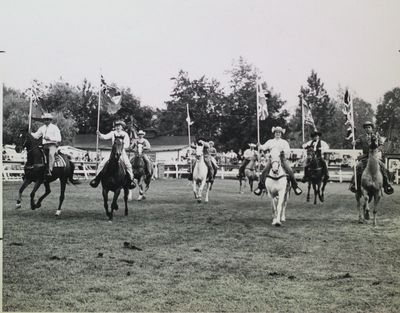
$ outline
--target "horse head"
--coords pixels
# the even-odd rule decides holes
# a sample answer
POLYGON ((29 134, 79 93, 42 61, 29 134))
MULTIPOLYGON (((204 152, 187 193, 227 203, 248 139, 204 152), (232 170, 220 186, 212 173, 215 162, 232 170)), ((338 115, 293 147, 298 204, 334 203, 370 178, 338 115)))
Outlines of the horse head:
POLYGON ((196 150, 195 155, 197 160, 200 160, 203 155, 203 151, 204 149, 203 145, 196 145, 196 150))
POLYGON ((113 144, 111 152, 110 159, 117 161, 119 160, 123 151, 124 145, 123 139, 116 137, 113 144))
POLYGON ((276 148, 272 148, 270 152, 271 170, 274 175, 278 175, 281 168, 281 153, 280 149, 276 148))
POLYGON ((36 139, 30 134, 27 128, 24 128, 20 130, 16 141, 16 145, 15 149, 17 153, 21 153, 25 147, 29 152, 40 145, 42 141, 42 138, 36 139))
POLYGON ((310 165, 312 165, 312 167, 318 167, 318 163, 316 153, 313 147, 311 146, 310 146, 306 149, 307 153, 307 158, 310 162, 310 165))

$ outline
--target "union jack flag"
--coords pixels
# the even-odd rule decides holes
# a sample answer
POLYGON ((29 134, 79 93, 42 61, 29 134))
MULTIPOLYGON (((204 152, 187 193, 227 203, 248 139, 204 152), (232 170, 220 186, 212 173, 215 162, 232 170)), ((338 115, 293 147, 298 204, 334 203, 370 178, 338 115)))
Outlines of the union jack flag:
POLYGON ((355 128, 354 125, 353 106, 353 102, 349 93, 347 89, 344 95, 344 107, 342 111, 345 115, 346 116, 346 120, 345 124, 347 128, 346 140, 355 139, 355 135, 354 132, 355 128))
POLYGON ((266 92, 263 88, 261 84, 258 84, 257 87, 257 104, 258 116, 259 120, 264 120, 268 117, 269 113, 268 113, 266 92))

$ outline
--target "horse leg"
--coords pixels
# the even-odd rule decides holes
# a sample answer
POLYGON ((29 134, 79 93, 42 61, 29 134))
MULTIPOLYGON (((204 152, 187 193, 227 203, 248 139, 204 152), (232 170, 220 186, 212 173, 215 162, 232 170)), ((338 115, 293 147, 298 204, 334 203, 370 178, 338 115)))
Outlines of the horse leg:
POLYGON ((104 206, 106 213, 106 214, 110 221, 112 220, 112 215, 111 217, 108 209, 108 189, 107 191, 104 187, 102 191, 104 206))
POLYGON ((251 194, 253 191, 253 184, 254 180, 251 178, 249 178, 249 183, 251 194))
POLYGON ((379 192, 381 191, 379 191, 374 194, 374 200, 373 217, 373 226, 376 227, 377 225, 376 220, 378 205, 380 198, 379 192))
POLYGON ((40 208, 41 206, 41 204, 45 197, 46 197, 51 193, 50 184, 50 183, 46 181, 45 183, 44 181, 45 192, 38 200, 35 205, 35 208, 40 208))
POLYGON ((272 210, 273 216, 272 216, 273 218, 272 225, 276 225, 277 217, 277 205, 278 199, 274 198, 272 198, 272 210))
POLYGON ((193 186, 192 184, 193 188, 193 191, 195 199, 198 199, 197 192, 197 184, 195 180, 193 178, 193 184, 192 182, 193 186))
POLYGON ((206 183, 207 178, 206 178, 202 180, 198 190, 199 190, 198 195, 198 203, 201 203, 202 194, 204 187, 206 183))
POLYGON ((321 190, 320 199, 321 202, 324 202, 324 191, 326 186, 328 182, 328 181, 324 176, 324 179, 321 190))
POLYGON ((211 188, 212 184, 213 183, 207 183, 206 186, 206 192, 205 199, 205 203, 208 203, 209 199, 209 192, 211 188))
POLYGON ((140 201, 145 198, 144 195, 143 180, 143 175, 138 182, 139 191, 139 195, 137 200, 140 201))
POLYGON ((121 188, 119 188, 115 190, 113 198, 111 205, 111 220, 113 216, 113 211, 117 211, 119 209, 118 206, 117 200, 118 200, 119 195, 121 191, 121 188))
POLYGON ((42 181, 38 180, 40 181, 36 181, 33 189, 31 193, 30 192, 30 197, 31 209, 34 210, 36 209, 35 204, 34 198, 35 196, 36 191, 38 190, 42 183, 42 181))
POLYGON ((61 180, 60 181, 60 186, 61 188, 59 200, 59 206, 55 214, 57 216, 59 216, 61 213, 61 207, 65 197, 65 191, 67 182, 68 181, 63 179, 61 180))
POLYGON ((357 203, 357 207, 359 214, 359 218, 358 222, 361 224, 365 222, 364 218, 363 205, 362 206, 361 201, 362 195, 357 192, 355 196, 356 198, 357 203))
POLYGON ((26 188, 32 181, 29 180, 25 178, 22 185, 19 190, 18 195, 18 199, 17 199, 15 208, 17 209, 21 208, 22 194, 23 192, 26 188))
POLYGON ((125 212, 125 216, 129 215, 128 214, 128 201, 129 191, 130 191, 129 189, 125 187, 124 190, 124 196, 125 212))
POLYGON ((239 179, 239 193, 242 194, 243 194, 242 185, 242 180, 240 176, 239 179))
POLYGON ((276 217, 275 226, 281 226, 281 222, 283 205, 286 190, 282 191, 281 190, 278 194, 277 204, 276 209, 276 217))
POLYGON ((314 205, 317 204, 318 189, 318 185, 315 183, 311 184, 313 185, 314 195, 314 205))
POLYGON ((305 201, 309 202, 310 200, 310 193, 311 185, 311 181, 308 182, 308 186, 307 199, 306 197, 307 200, 305 201))

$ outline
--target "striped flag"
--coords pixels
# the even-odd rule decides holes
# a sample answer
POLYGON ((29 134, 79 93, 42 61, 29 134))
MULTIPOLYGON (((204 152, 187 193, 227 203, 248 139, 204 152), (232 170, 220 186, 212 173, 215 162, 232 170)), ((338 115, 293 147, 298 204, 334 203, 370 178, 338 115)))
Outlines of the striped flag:
POLYGON ((300 97, 300 101, 303 109, 303 121, 304 125, 308 125, 314 127, 312 128, 316 129, 315 123, 312 115, 311 108, 307 102, 303 101, 302 97, 300 97))
POLYGON ((108 85, 105 81, 103 75, 101 75, 101 102, 103 107, 107 112, 111 114, 115 114, 121 107, 122 95, 119 89, 116 87, 108 85))
POLYGON ((43 115, 44 111, 41 104, 45 94, 43 84, 37 81, 38 80, 33 80, 32 83, 31 87, 27 89, 26 94, 30 97, 31 101, 31 119, 36 120, 41 120, 41 116, 43 115))
POLYGON ((354 132, 355 128, 354 125, 353 106, 353 102, 349 93, 347 89, 344 95, 344 108, 342 111, 345 115, 346 116, 346 120, 345 124, 347 128, 346 140, 355 139, 355 135, 354 132))
POLYGON ((267 105, 266 91, 265 91, 260 83, 258 84, 257 85, 257 106, 258 116, 259 120, 265 120, 268 116, 269 115, 267 105))

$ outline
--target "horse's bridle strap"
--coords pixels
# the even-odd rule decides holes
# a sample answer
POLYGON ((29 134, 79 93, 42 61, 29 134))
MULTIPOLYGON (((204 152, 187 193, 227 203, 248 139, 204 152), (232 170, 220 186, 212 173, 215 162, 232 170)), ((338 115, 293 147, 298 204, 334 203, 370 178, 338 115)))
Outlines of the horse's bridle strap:
POLYGON ((269 178, 270 178, 274 180, 278 180, 284 177, 285 177, 289 176, 286 174, 282 174, 284 175, 277 176, 277 177, 269 175, 265 176, 269 178))

